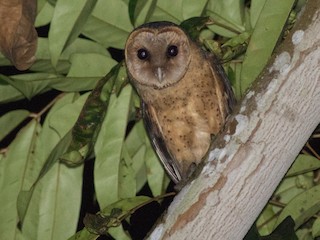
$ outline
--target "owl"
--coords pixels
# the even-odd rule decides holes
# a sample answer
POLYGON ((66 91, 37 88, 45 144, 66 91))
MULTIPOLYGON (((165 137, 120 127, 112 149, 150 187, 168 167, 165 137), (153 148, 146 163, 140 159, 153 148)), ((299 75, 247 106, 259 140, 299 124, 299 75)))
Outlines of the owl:
POLYGON ((218 63, 214 55, 205 51, 193 41, 187 35, 178 25, 168 22, 151 22, 134 29, 126 41, 125 50, 125 62, 129 78, 141 99, 142 115, 151 143, 168 174, 175 183, 186 180, 206 154, 210 146, 212 137, 220 131, 224 124, 226 118, 230 112, 234 101, 234 95, 222 67, 218 63))

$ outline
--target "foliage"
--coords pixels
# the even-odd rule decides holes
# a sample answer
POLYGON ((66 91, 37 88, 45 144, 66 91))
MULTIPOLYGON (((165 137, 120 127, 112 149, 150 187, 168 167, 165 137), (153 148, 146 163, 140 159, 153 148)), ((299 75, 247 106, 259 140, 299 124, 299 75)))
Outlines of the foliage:
MULTIPOLYGON (((52 0, 37 0, 38 9, 35 25, 38 29, 44 26, 49 29, 48 36, 38 37, 36 60, 27 72, 16 71, 9 75, 0 74, 0 101, 2 105, 24 99, 29 99, 53 89, 60 92, 39 112, 33 113, 20 107, 8 111, 0 117, 0 139, 7 143, 6 137, 13 131, 19 132, 0 152, 0 200, 1 206, 0 239, 94 239, 106 231, 116 239, 131 239, 119 223, 117 228, 109 228, 92 233, 84 229, 76 234, 81 202, 82 188, 84 159, 91 160, 95 155, 94 176, 95 197, 102 213, 108 209, 108 217, 103 216, 102 224, 109 224, 110 216, 117 216, 116 208, 127 211, 124 217, 119 219, 127 221, 133 207, 127 208, 128 198, 139 204, 141 199, 148 201, 149 198, 135 197, 147 182, 154 197, 163 194, 169 182, 150 144, 141 121, 137 116, 140 101, 133 89, 126 81, 125 67, 113 59, 107 49, 112 48, 123 49, 128 34, 137 26, 146 22, 164 20, 183 25, 208 50, 215 52, 224 64, 238 99, 242 96, 263 69, 284 32, 292 23, 287 18, 301 7, 301 2, 268 0, 202 0, 195 2, 191 0, 163 1, 147 0, 82 0, 74 1, 52 0)), ((269 235, 282 220, 291 214, 298 234, 305 234, 306 228, 313 237, 320 236, 319 218, 316 214, 319 210, 319 187, 314 181, 314 171, 320 167, 316 158, 304 154, 299 157, 276 192, 271 202, 264 210, 257 222, 260 234, 269 235), (308 229, 303 225, 310 218, 308 229)), ((0 54, 0 66, 11 66, 10 60, 0 54)), ((87 227, 92 230, 92 224, 87 222, 87 227)), ((102 220, 94 218, 93 222, 102 220)))
POLYGON ((256 226, 257 225, 253 225, 245 237, 244 240, 298 240, 294 230, 294 226, 295 224, 293 220, 289 215, 288 217, 281 222, 274 230, 274 231, 267 236, 260 236, 260 235, 256 226))

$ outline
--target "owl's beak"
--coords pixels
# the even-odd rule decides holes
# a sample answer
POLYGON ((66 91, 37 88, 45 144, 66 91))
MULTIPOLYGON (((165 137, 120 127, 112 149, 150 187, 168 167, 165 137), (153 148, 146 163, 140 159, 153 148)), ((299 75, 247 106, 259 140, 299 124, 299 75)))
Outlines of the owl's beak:
POLYGON ((160 82, 162 82, 164 79, 164 73, 162 68, 161 67, 157 67, 156 72, 155 74, 157 78, 159 81, 160 82))

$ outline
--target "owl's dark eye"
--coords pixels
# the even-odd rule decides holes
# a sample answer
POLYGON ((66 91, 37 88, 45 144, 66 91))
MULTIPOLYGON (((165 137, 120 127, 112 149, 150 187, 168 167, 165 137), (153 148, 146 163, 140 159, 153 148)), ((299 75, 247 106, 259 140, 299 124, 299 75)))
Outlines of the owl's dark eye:
POLYGON ((137 51, 137 55, 140 60, 145 60, 149 57, 149 53, 148 50, 147 50, 143 48, 142 48, 137 51))
POLYGON ((178 55, 178 47, 174 45, 170 45, 167 49, 167 56, 170 57, 174 57, 178 55))

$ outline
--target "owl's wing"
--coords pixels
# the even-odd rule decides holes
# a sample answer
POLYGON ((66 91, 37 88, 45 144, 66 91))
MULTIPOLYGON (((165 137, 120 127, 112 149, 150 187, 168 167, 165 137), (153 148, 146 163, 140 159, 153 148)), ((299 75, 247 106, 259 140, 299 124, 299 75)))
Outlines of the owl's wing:
POLYGON ((142 110, 144 123, 150 139, 150 141, 157 154, 170 177, 176 184, 182 179, 181 175, 180 170, 173 157, 169 151, 165 143, 162 132, 159 126, 158 120, 153 107, 149 105, 142 101, 141 100, 141 104, 142 110))
POLYGON ((221 106, 220 109, 226 109, 226 114, 228 115, 232 110, 234 106, 236 101, 235 98, 231 85, 227 76, 222 66, 217 59, 213 54, 208 54, 207 57, 208 57, 211 64, 212 71, 214 76, 215 76, 216 84, 221 87, 216 87, 216 91, 222 91, 216 95, 218 96, 222 96, 223 100, 222 98, 220 102, 221 104, 225 104, 228 106, 221 106))

